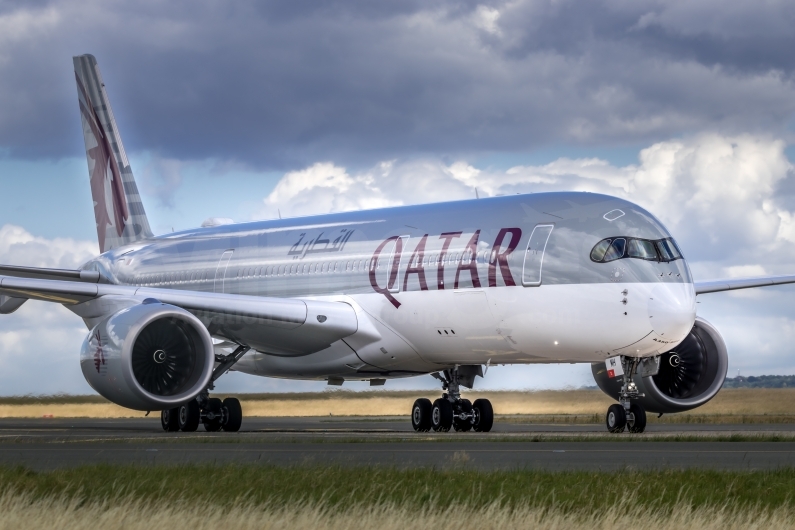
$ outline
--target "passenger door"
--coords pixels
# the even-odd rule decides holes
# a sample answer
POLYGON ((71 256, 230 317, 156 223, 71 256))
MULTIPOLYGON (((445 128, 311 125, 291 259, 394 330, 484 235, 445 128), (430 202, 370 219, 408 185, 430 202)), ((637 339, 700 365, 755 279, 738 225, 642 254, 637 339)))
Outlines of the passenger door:
POLYGON ((522 284, 525 286, 540 286, 542 279, 542 267, 545 250, 548 240, 554 227, 552 224, 540 224, 536 225, 529 239, 524 259, 522 275, 522 284))
POLYGON ((218 263, 215 275, 214 284, 214 292, 219 293, 225 293, 224 287, 226 271, 234 250, 230 249, 225 251, 222 255, 218 263))

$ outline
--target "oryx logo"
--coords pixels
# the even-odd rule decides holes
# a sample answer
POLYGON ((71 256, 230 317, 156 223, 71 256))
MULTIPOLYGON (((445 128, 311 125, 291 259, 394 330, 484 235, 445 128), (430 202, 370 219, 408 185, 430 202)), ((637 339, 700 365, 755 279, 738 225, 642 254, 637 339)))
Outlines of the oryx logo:
POLYGON ((79 91, 79 97, 80 109, 84 124, 84 133, 87 139, 86 151, 90 169, 90 183, 94 205, 98 236, 101 252, 106 251, 106 232, 109 227, 115 227, 116 234, 120 237, 123 233, 125 226, 125 222, 129 220, 129 212, 120 170, 113 152, 108 133, 103 126, 89 96, 89 95, 76 72, 76 78, 79 91), (88 147, 88 139, 89 131, 96 145, 92 147, 88 147))
POLYGON ((96 346, 94 353, 94 363, 98 374, 101 374, 101 368, 106 363, 103 349, 101 335, 98 329, 94 335, 96 346))

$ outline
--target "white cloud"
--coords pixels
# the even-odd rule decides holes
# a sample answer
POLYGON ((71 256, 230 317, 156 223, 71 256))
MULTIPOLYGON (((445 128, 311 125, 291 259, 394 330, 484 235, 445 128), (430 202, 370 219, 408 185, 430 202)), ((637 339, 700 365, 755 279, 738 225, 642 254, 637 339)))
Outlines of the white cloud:
MULTIPOLYGON (((474 197, 476 187, 481 196, 559 190, 572 190, 600 192, 627 198, 646 208, 661 219, 682 245, 697 279, 795 273, 795 204, 782 199, 779 189, 786 184, 795 184, 795 172, 784 151, 786 144, 777 139, 747 135, 733 136, 707 134, 696 137, 656 143, 639 152, 639 163, 618 168, 599 158, 577 159, 561 158, 542 166, 518 166, 505 171, 481 170, 461 160, 447 164, 429 160, 383 163, 368 171, 353 174, 334 164, 317 164, 305 170, 288 173, 265 200, 264 215, 279 205, 283 214, 300 215, 357 209, 365 205, 412 204, 474 197)), ((795 370, 790 336, 795 328, 795 308, 790 295, 795 287, 783 287, 702 297, 698 314, 717 323, 727 336, 733 370, 739 368, 747 375, 795 370)), ((486 383, 488 387, 525 387, 539 382, 524 378, 521 368, 518 376, 486 383)), ((582 370, 573 370, 570 378, 562 377, 555 386, 581 385, 582 370)))
POLYGON ((175 194, 182 184, 183 178, 183 167, 185 163, 179 160, 159 157, 156 156, 151 158, 145 166, 140 179, 141 188, 141 192, 158 198, 161 204, 167 207, 173 207, 173 203, 175 194))
MULTIPOLYGON (((608 193, 634 200, 659 217, 681 242, 697 278, 795 273, 795 205, 781 189, 795 183, 795 172, 784 152, 785 144, 777 139, 749 136, 723 136, 715 134, 656 143, 641 151, 637 164, 618 167, 598 158, 577 159, 561 158, 545 165, 514 167, 506 171, 479 168, 462 160, 446 163, 436 160, 385 161, 365 171, 354 172, 328 161, 287 173, 263 202, 260 217, 277 217, 277 207, 284 217, 475 197, 475 187, 481 196, 569 189, 608 193)), ((0 393, 89 392, 78 366, 78 351, 86 331, 81 321, 62 306, 30 301, 14 314, 0 317, 0 362, 6 367, 0 377, 0 393)), ((729 346, 733 374, 739 368, 746 375, 795 371, 791 341, 795 328, 795 304, 791 303, 793 286, 700 297, 699 314, 714 322, 723 332, 729 346)), ((35 236, 19 226, 0 226, 0 263, 74 268, 97 253, 95 242, 66 239, 48 239, 35 236)), ((587 367, 517 367, 508 371, 494 369, 480 387, 492 388, 558 387, 587 384, 587 367)), ((256 378, 234 373, 220 382, 222 392, 322 389, 319 383, 256 378)), ((434 388, 436 384, 427 377, 390 382, 389 388, 434 388)))
POLYGON ((99 254, 97 243, 66 238, 48 239, 32 235, 22 227, 7 224, 0 227, 0 263, 12 265, 22 265, 38 267, 61 268, 75 269, 93 257, 99 254))

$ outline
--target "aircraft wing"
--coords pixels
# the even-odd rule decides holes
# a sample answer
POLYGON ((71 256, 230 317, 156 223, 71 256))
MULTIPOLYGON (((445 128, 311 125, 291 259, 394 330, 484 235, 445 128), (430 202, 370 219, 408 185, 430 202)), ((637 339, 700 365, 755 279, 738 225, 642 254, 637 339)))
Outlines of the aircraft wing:
MULTIPOLYGON (((74 306, 73 311, 84 317, 86 312, 79 309, 80 304, 87 306, 93 301, 101 298, 111 300, 129 300, 128 305, 150 298, 185 309, 196 315, 210 329, 211 333, 233 339, 241 337, 245 330, 258 330, 258 342, 267 346, 269 350, 289 355, 307 354, 322 350, 338 340, 353 334, 358 330, 358 320, 354 309, 346 303, 296 299, 289 299, 130 286, 74 281, 0 276, 0 314, 13 312, 29 298, 74 306)), ((100 314, 91 314, 91 318, 101 317, 102 304, 95 304, 89 311, 100 314)))
POLYGON ((749 278, 735 278, 694 282, 696 294, 703 294, 733 290, 778 285, 795 283, 795 275, 785 275, 783 276, 755 277, 749 278))

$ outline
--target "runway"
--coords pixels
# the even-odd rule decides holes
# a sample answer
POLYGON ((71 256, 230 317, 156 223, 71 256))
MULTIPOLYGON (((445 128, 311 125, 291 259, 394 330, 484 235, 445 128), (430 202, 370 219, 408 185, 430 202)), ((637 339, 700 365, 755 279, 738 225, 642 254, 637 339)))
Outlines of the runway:
POLYGON ((654 468, 771 469, 795 466, 795 424, 706 425, 702 424, 652 424, 643 436, 608 435, 600 424, 570 425, 520 423, 520 419, 497 422, 492 433, 414 433, 407 418, 246 418, 241 433, 206 433, 201 428, 195 433, 166 433, 161 430, 158 417, 140 419, 0 419, 0 465, 21 465, 38 470, 98 463, 155 465, 208 464, 241 464, 298 465, 307 464, 414 466, 440 468, 582 470, 650 469, 654 468), (719 441, 740 434, 746 441, 719 441), (755 437, 766 438, 777 436, 781 441, 755 441, 755 437))

